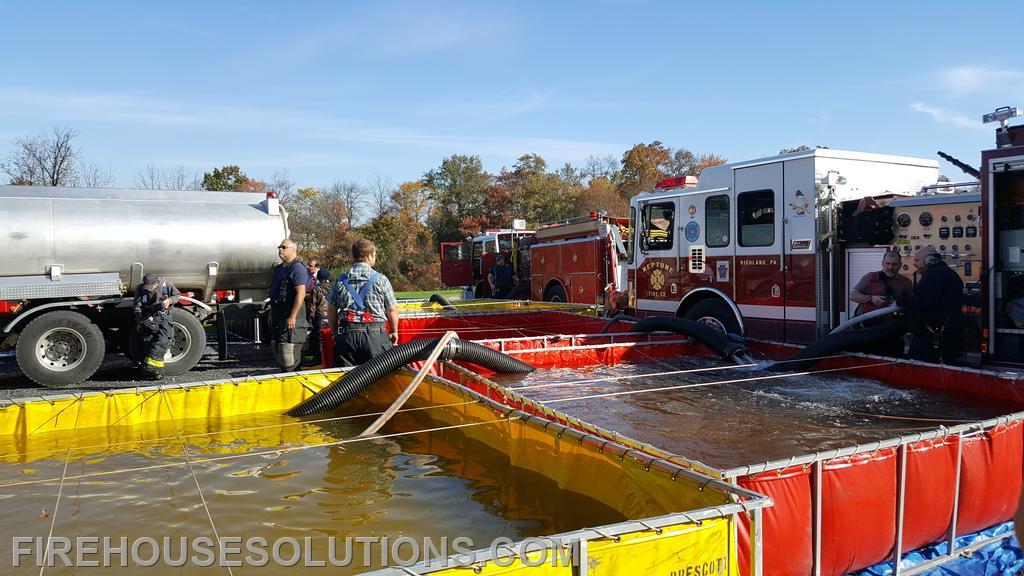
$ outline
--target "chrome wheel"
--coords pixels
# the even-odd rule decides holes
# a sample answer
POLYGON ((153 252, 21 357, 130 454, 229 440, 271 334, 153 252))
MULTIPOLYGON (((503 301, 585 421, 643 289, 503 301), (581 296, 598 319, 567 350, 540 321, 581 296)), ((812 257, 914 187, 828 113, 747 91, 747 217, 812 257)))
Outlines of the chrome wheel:
POLYGON ((178 323, 172 323, 173 332, 171 342, 169 343, 167 351, 169 356, 165 354, 165 362, 175 362, 181 359, 190 350, 192 343, 191 333, 182 325, 178 323))
POLYGON ((84 335, 76 330, 66 327, 57 327, 44 332, 37 340, 35 348, 35 354, 39 364, 54 372, 66 372, 74 369, 82 363, 86 357, 87 345, 84 335))

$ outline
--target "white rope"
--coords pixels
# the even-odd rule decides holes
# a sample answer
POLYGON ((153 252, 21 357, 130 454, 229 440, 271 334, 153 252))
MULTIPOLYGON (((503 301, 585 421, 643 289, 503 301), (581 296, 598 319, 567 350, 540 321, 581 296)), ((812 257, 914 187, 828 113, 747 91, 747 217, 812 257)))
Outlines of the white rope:
MULTIPOLYGON (((183 451, 183 455, 195 484, 205 511, 217 542, 218 549, 221 549, 221 543, 216 525, 214 521, 189 455, 188 449, 181 435, 176 423, 170 404, 167 400, 166 396, 161 388, 161 398, 167 408, 173 427, 174 427, 183 451)), ((233 576, 232 568, 227 564, 228 573, 233 576)))
MULTIPOLYGON (((337 446, 367 441, 385 439, 414 434, 434 432, 496 423, 503 419, 492 420, 454 425, 382 435, 365 438, 354 437, 336 441, 240 454, 234 454, 216 457, 197 459, 192 463, 199 464, 273 455, 295 452, 316 448, 337 446)), ((128 468, 69 476, 68 479, 80 479, 107 476, 128 473, 180 467, 186 465, 183 461, 142 467, 128 468)), ((51 478, 6 483, 0 484, 0 489, 53 482, 60 479, 52 476, 51 478)))
MULTIPOLYGON (((760 363, 729 365, 689 369, 680 369, 662 372, 607 377, 591 379, 548 382, 543 382, 536 384, 529 384, 521 386, 508 387, 509 390, 518 390, 543 388, 624 380, 631 379, 672 375, 716 371, 753 367, 760 365, 760 363)), ((797 360, 783 360, 775 363, 779 364, 789 362, 838 358, 846 355, 832 355, 813 358, 804 358, 797 360)), ((638 349, 639 352, 665 366, 672 367, 671 365, 645 353, 638 349)), ((527 350, 522 352, 531 352, 527 350)))
POLYGON ((887 362, 814 371, 799 372, 766 376, 691 384, 683 384, 646 389, 612 392, 542 401, 536 401, 542 404, 550 404, 587 399, 621 396, 678 389, 694 388, 755 381, 779 379, 858 369, 896 364, 898 361, 887 362))
MULTIPOLYGON (((67 477, 67 471, 70 460, 72 449, 74 445, 74 437, 78 425, 83 399, 79 395, 78 402, 78 408, 74 425, 68 447, 63 470, 61 477, 56 501, 55 503, 45 547, 44 558, 48 558, 51 541, 62 495, 63 486, 67 477)), ((42 562, 40 568, 40 576, 44 573, 46 563, 42 562)))

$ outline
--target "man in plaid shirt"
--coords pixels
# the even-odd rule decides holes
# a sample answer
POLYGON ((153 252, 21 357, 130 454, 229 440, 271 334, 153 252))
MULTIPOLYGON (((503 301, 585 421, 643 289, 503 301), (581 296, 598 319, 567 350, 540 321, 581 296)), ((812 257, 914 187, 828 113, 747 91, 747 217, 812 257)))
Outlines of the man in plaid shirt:
POLYGON ((394 346, 398 339, 398 324, 397 301, 388 278, 372 268, 376 261, 376 248, 372 241, 363 239, 355 242, 352 247, 353 266, 333 283, 328 294, 328 320, 335 335, 334 361, 336 366, 354 366, 365 362, 394 346))

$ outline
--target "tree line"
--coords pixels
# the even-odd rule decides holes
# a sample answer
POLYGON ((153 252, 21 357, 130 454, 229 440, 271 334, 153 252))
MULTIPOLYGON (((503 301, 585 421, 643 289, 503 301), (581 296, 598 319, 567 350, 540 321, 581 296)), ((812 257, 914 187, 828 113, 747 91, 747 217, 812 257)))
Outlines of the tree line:
MULTIPOLYGON (((443 159, 438 166, 425 172, 420 180, 395 183, 379 174, 366 183, 338 180, 324 186, 297 186, 283 173, 274 174, 269 180, 250 179, 238 165, 226 165, 201 174, 181 166, 148 165, 134 176, 134 187, 145 189, 206 190, 261 192, 275 191, 288 212, 292 238, 300 245, 304 258, 319 258, 322 266, 335 272, 349 266, 349 245, 358 238, 370 238, 378 247, 377 269, 389 276, 396 290, 433 289, 440 287, 438 244, 443 241, 456 241, 489 228, 510 227, 512 219, 525 219, 529 227, 602 210, 613 215, 626 215, 630 198, 669 176, 698 175, 704 168, 725 163, 725 158, 714 154, 698 154, 684 148, 672 148, 658 141, 633 145, 618 158, 612 155, 590 156, 580 167, 567 164, 552 169, 540 154, 524 154, 510 167, 503 167, 496 175, 485 171, 479 156, 455 154, 443 159)), ((79 132, 58 126, 51 131, 17 139, 0 166, 10 184, 101 187, 114 185, 112 173, 85 162, 82 152, 73 144, 79 132)))

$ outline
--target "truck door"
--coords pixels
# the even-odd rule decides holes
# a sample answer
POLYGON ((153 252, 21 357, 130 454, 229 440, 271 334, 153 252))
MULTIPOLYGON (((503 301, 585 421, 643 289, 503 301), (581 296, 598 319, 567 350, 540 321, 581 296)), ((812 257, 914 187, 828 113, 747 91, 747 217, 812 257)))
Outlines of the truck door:
POLYGON ((473 284, 471 263, 465 242, 441 242, 441 278, 443 283, 450 287, 469 286, 473 284))
POLYGON ((639 203, 636 264, 636 293, 638 309, 652 311, 674 313, 679 299, 679 247, 682 243, 678 237, 678 198, 668 198, 639 203))
POLYGON ((748 167, 734 170, 734 187, 736 194, 736 226, 737 230, 735 283, 736 301, 744 316, 748 334, 756 337, 785 341, 786 297, 785 271, 782 250, 783 162, 748 167))

